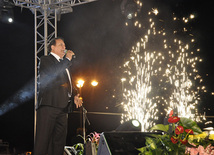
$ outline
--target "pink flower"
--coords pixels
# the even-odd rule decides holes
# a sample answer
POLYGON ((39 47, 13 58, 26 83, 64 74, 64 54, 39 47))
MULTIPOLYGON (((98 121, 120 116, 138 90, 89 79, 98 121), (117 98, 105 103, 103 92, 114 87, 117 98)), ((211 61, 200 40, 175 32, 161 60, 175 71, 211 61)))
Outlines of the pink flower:
POLYGON ((214 147, 212 146, 211 145, 211 144, 207 146, 205 150, 205 153, 210 154, 208 155, 214 154, 214 147))
POLYGON ((191 148, 190 155, 197 155, 199 153, 196 148, 191 148))
POLYGON ((171 110, 169 114, 169 117, 172 117, 173 113, 173 110, 171 110))
POLYGON ((214 155, 214 147, 210 145, 209 144, 205 150, 204 147, 200 145, 199 144, 198 148, 186 148, 185 154, 186 153, 190 153, 190 155, 199 155, 197 154, 202 155, 214 155))
POLYGON ((197 149, 195 148, 191 148, 190 153, 190 155, 195 155, 199 153, 197 149))
POLYGON ((199 145, 197 149, 199 154, 200 155, 206 155, 204 154, 205 152, 204 147, 200 145, 199 145))
POLYGON ((99 144, 100 134, 96 132, 92 133, 89 135, 90 139, 91 142, 94 143, 98 145, 99 144))

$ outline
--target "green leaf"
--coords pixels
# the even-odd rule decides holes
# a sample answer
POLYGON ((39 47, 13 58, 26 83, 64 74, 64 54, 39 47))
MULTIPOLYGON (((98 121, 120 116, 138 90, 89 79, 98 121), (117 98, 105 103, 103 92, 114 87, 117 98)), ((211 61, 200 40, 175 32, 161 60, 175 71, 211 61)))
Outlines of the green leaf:
POLYGON ((83 155, 83 150, 78 150, 77 153, 77 155, 83 155))
POLYGON ((165 151, 166 150, 169 152, 173 150, 175 150, 175 146, 177 146, 177 144, 173 144, 170 139, 162 139, 162 144, 164 149, 165 147, 165 151))
POLYGON ((73 146, 75 149, 76 150, 84 150, 84 144, 80 143, 78 143, 73 146))
POLYGON ((149 130, 158 130, 166 132, 168 132, 169 128, 169 125, 158 124, 154 126, 149 130))
POLYGON ((160 138, 164 135, 160 134, 162 135, 156 134, 149 134, 147 135, 155 138, 160 138))
POLYGON ((151 151, 147 151, 146 153, 145 151, 145 155, 153 155, 151 151))
POLYGON ((136 149, 142 153, 143 153, 147 151, 146 147, 144 147, 136 149))
POLYGON ((191 129, 193 130, 194 134, 198 134, 202 133, 202 131, 195 121, 192 120, 184 117, 182 117, 181 116, 180 121, 184 127, 184 128, 191 129))
POLYGON ((151 149, 153 150, 157 148, 156 144, 154 139, 149 137, 145 137, 146 141, 146 145, 151 149))
POLYGON ((196 125, 197 126, 193 126, 192 129, 195 135, 196 134, 201 134, 202 132, 203 131, 199 128, 201 127, 199 127, 196 125))
POLYGON ((84 143, 86 143, 86 141, 82 135, 77 135, 77 137, 79 137, 83 139, 84 143))
POLYGON ((155 150, 155 154, 157 155, 161 155, 163 153, 163 149, 158 148, 155 150))
POLYGON ((180 120, 182 124, 185 128, 191 129, 193 126, 197 125, 196 122, 190 119, 183 117, 181 117, 180 120))

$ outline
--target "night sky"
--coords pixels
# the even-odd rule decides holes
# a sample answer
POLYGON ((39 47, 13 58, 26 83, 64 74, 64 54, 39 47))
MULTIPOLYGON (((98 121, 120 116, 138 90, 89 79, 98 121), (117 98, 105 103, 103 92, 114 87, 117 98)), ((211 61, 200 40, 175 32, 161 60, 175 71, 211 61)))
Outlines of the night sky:
MULTIPOLYGON (((123 0, 98 0, 100 1, 74 7, 72 13, 62 15, 61 20, 58 24, 58 36, 64 37, 67 48, 73 50, 76 54, 77 58, 73 62, 72 72, 74 83, 78 78, 82 78, 86 81, 82 90, 82 94, 85 106, 88 112, 94 112, 121 113, 122 109, 119 105, 122 100, 121 82, 122 74, 120 67, 129 56, 131 49, 141 37, 143 29, 137 30, 131 26, 127 27, 125 23, 127 20, 121 13, 120 5, 123 0), (96 88, 90 87, 90 82, 95 79, 100 83, 96 88)), ((0 116, 0 138, 10 143, 11 148, 15 147, 17 150, 26 151, 32 151, 33 145, 34 104, 34 86, 34 16, 31 11, 24 9, 22 10, 18 7, 14 7, 14 15, 15 21, 11 24, 0 22, 0 37, 1 53, 0 60, 1 70, 0 105, 13 103, 15 108, 0 116)), ((201 49, 200 56, 203 60, 198 67, 199 72, 202 76, 207 90, 201 97, 200 109, 205 111, 209 117, 213 115, 213 106, 214 98, 211 94, 214 90, 214 85, 213 81, 214 77, 213 66, 214 68, 213 53, 214 46, 213 41, 214 32, 213 11, 214 1, 210 0, 205 1, 183 0, 145 0, 140 14, 138 20, 142 23, 145 21, 144 16, 151 8, 158 8, 160 16, 156 16, 166 22, 171 20, 170 16, 173 12, 179 17, 187 16, 192 13, 197 17, 190 24, 194 32, 197 46, 201 49)), ((88 133, 95 131, 99 132, 114 130, 120 123, 120 116, 100 115, 89 114, 88 115, 91 125, 87 125, 88 133)), ((70 144, 72 139, 76 134, 76 130, 79 126, 80 118, 78 113, 69 115, 69 121, 68 144, 70 144)))

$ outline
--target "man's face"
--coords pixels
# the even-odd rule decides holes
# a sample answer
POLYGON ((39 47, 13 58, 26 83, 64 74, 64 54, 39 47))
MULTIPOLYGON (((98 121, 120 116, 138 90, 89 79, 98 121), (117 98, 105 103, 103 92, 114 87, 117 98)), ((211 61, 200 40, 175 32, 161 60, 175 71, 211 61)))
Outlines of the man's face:
POLYGON ((57 54, 57 55, 61 57, 59 58, 64 58, 62 57, 66 54, 64 52, 66 48, 65 45, 64 41, 60 39, 57 39, 56 41, 56 45, 52 45, 51 48, 53 53, 57 54))

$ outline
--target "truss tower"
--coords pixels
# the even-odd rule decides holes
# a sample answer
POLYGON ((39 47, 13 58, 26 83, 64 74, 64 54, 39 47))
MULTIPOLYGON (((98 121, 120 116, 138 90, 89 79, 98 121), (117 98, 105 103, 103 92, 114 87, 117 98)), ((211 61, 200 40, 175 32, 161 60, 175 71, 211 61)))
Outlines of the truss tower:
MULTIPOLYGON (((48 54, 47 47, 49 42, 52 38, 57 37, 57 21, 60 20, 62 14, 70 13, 73 12, 73 7, 75 6, 84 4, 92 2, 97 0, 13 0, 15 6, 18 6, 22 8, 26 8, 31 10, 34 15, 34 27, 35 47, 35 85, 34 83, 35 89, 35 94, 34 105, 36 108, 37 98, 37 73, 38 67, 37 69, 38 60, 40 60, 39 55, 46 55, 48 54)), ((36 123, 36 110, 34 110, 34 137, 35 139, 36 123)))

